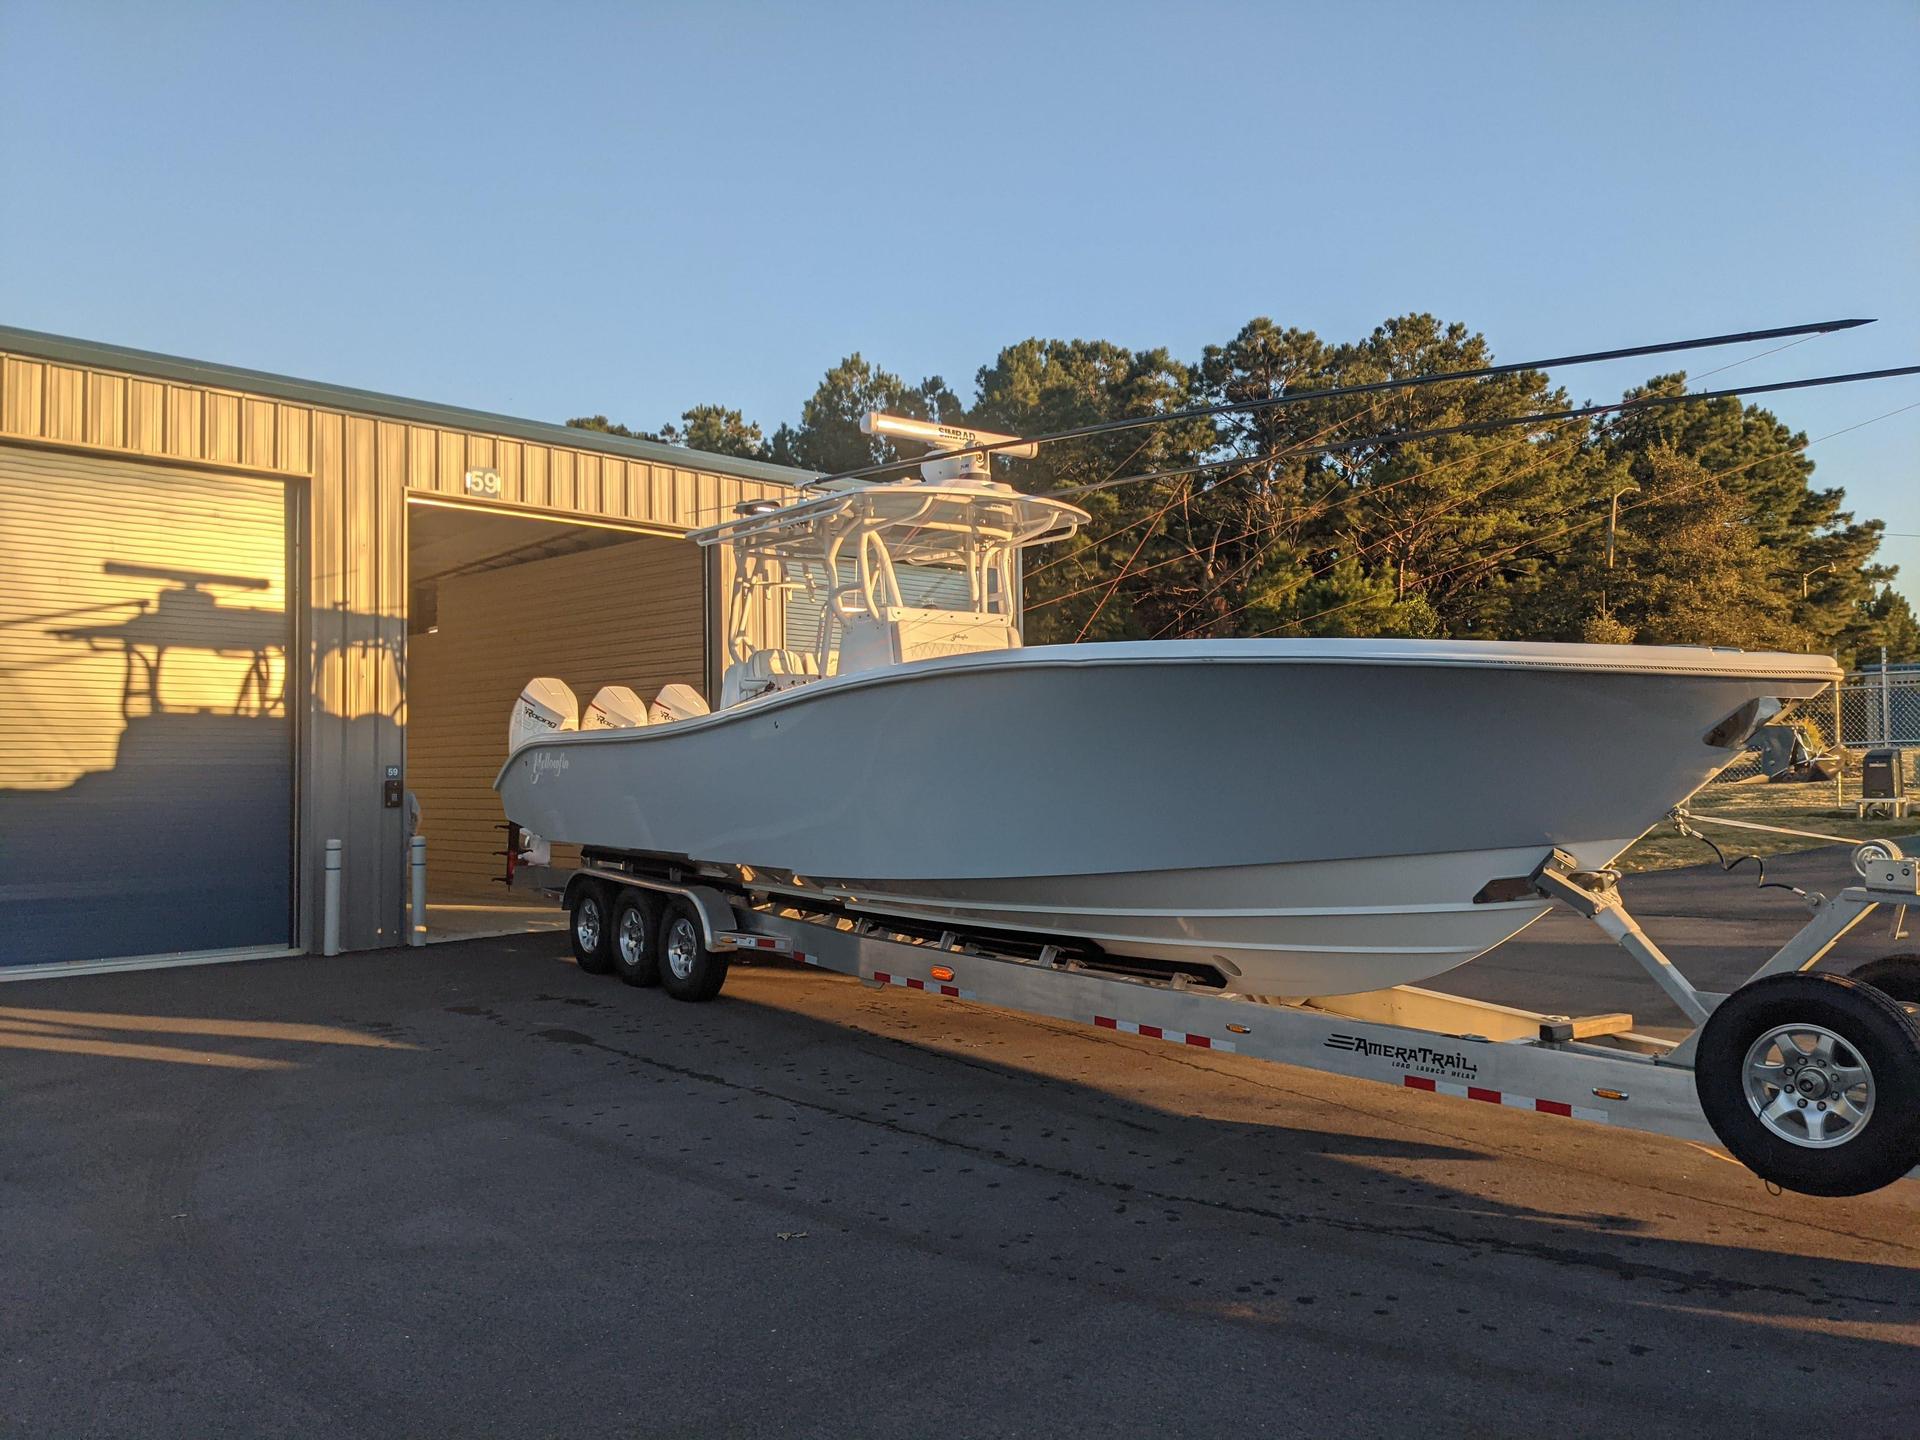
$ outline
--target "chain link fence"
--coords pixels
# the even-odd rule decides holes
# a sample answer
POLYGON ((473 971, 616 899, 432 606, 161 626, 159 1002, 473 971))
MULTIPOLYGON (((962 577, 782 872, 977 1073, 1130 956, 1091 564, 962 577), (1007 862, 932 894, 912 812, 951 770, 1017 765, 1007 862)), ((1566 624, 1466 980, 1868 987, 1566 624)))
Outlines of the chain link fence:
POLYGON ((1920 665, 1883 666, 1849 675, 1840 683, 1837 696, 1839 744, 1855 750, 1891 747, 1905 749, 1920 748, 1920 665))
MULTIPOLYGON (((1828 774, 1826 799, 1834 805, 1857 796, 1861 754, 1874 749, 1920 750, 1920 665, 1882 667, 1847 675, 1833 690, 1791 708, 1769 727, 1789 726, 1798 728, 1807 757, 1828 774)), ((1715 778, 1714 786, 1737 785, 1767 780, 1784 768, 1777 744, 1769 751, 1761 734, 1742 755, 1715 778)))
MULTIPOLYGON (((1686 805, 1700 823, 1716 818, 1805 832, 1798 837, 1740 832, 1727 842, 1727 832, 1706 827, 1731 853, 1769 855, 1818 845, 1818 835, 1862 839, 1897 837, 1912 854, 1916 846, 1907 839, 1920 831, 1920 814, 1894 814, 1862 803, 1863 760, 1868 751, 1895 747, 1909 796, 1915 793, 1918 762, 1910 756, 1920 752, 1920 666, 1852 674, 1819 695, 1793 706, 1758 731, 1745 751, 1686 805)), ((1657 869, 1708 862, 1706 847, 1663 822, 1631 849, 1620 863, 1628 870, 1657 869)))

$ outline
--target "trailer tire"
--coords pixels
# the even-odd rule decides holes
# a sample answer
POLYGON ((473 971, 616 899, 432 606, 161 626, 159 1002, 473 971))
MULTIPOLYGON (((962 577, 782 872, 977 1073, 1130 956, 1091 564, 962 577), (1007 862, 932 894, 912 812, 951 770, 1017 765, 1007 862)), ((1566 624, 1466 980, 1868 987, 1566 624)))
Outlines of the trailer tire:
POLYGON ((614 905, 611 944, 612 970, 624 982, 635 987, 651 987, 660 984, 660 969, 656 961, 658 925, 658 906, 653 896, 645 891, 626 890, 614 905))
POLYGON ((709 950, 705 945, 701 919, 695 907, 687 900, 677 897, 668 901, 661 914, 656 949, 659 979, 669 995, 676 999, 696 1002, 709 1000, 718 994, 724 983, 728 966, 727 955, 709 950))
POLYGON ((569 933, 575 959, 581 971, 590 974, 606 974, 612 967, 612 929, 609 910, 610 897, 605 886, 587 881, 576 889, 569 905, 569 933))
POLYGON ((1870 985, 1829 973, 1806 972, 1763 978, 1729 995, 1701 1027, 1694 1077, 1700 1105, 1716 1135, 1731 1153, 1763 1179, 1801 1193, 1822 1196, 1859 1195, 1894 1182, 1920 1163, 1920 1025, 1897 1002, 1870 985))
POLYGON ((1898 953, 1867 962, 1849 972, 1849 978, 1874 987, 1906 1007, 1920 1005, 1920 953, 1898 953))

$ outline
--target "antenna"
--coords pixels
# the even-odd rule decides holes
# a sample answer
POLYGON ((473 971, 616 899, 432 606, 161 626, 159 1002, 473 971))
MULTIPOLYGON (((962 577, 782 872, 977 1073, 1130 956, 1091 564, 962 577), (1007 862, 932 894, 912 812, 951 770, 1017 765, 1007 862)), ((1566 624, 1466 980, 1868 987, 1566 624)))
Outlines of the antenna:
MULTIPOLYGON (((939 453, 919 464, 924 481, 936 484, 964 480, 987 480, 991 478, 991 452, 1017 458, 1032 458, 1038 453, 1038 443, 1025 441, 1019 437, 870 411, 860 422, 860 430, 866 435, 912 440, 935 448, 939 453)), ((799 488, 805 488, 817 482, 811 480, 799 488)))

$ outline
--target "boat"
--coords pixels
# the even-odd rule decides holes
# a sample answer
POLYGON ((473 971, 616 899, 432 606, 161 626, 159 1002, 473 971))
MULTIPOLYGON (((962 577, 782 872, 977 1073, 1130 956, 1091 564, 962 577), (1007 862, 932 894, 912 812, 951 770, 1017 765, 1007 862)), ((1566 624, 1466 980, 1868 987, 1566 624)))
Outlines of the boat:
POLYGON ((713 709, 688 686, 672 686, 642 712, 629 691, 590 704, 593 728, 578 728, 576 697, 556 680, 535 681, 517 704, 498 788, 509 820, 537 834, 868 920, 1054 947, 1095 965, 1260 997, 1338 996, 1433 978, 1512 938, 1548 908, 1527 879, 1555 854, 1598 873, 1735 758, 1758 726, 1839 678, 1829 657, 1697 647, 1374 639, 1236 639, 1022 645, 1018 596, 1021 553, 1069 537, 1088 515, 1068 502, 1014 491, 979 453, 927 462, 920 477, 754 504, 691 538, 729 551, 732 576, 725 675, 713 709))

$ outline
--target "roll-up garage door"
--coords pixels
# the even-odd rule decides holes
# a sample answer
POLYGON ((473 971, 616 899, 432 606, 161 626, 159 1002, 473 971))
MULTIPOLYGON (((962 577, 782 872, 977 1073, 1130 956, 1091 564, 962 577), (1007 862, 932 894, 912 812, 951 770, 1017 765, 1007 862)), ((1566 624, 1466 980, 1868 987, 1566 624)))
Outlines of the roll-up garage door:
POLYGON ((271 479, 0 445, 0 966, 282 945, 291 935, 292 730, 288 692, 289 616, 286 486, 271 479))

